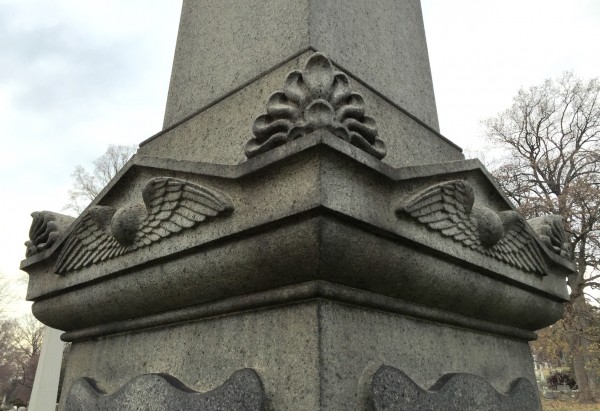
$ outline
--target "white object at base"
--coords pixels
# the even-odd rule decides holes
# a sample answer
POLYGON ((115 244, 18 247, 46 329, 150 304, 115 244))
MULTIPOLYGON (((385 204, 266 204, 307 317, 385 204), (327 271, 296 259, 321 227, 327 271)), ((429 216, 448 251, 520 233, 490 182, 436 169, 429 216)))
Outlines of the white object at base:
POLYGON ((49 327, 45 327, 42 347, 35 378, 28 410, 31 411, 55 411, 62 359, 64 347, 64 343, 60 339, 61 331, 49 327))

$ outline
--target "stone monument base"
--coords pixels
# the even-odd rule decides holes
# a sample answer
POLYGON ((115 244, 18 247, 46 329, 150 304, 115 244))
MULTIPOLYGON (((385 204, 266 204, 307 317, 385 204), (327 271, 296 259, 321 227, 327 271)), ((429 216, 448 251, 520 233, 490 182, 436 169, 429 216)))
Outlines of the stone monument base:
MULTIPOLYGON (((250 368, 257 373, 263 385, 266 409, 279 410, 338 410, 369 409, 373 402, 373 375, 383 364, 400 370, 423 389, 428 389, 448 373, 469 373, 481 377, 500 393, 508 393, 514 381, 525 376, 532 384, 535 380, 528 343, 517 338, 456 326, 394 312, 361 307, 326 297, 273 307, 193 320, 146 329, 128 331, 74 342, 62 387, 71 387, 76 379, 83 375, 94 381, 99 391, 110 394, 118 390, 140 375, 151 373, 165 373, 176 378, 190 389, 203 392, 215 389, 239 369, 250 368)), ((168 318, 164 316, 146 321, 167 322, 168 318)), ((65 403, 69 392, 63 392, 61 406, 65 403)), ((419 306, 412 306, 415 312, 423 314, 419 306)), ((171 313, 172 319, 182 314, 171 313)))

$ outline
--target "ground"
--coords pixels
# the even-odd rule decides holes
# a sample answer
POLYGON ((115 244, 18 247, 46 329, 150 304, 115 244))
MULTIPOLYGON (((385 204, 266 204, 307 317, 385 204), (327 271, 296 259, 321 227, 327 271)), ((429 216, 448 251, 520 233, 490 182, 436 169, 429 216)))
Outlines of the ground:
POLYGON ((579 404, 573 399, 568 399, 552 400, 542 399, 543 410, 546 411, 600 411, 600 403, 594 404, 579 404))

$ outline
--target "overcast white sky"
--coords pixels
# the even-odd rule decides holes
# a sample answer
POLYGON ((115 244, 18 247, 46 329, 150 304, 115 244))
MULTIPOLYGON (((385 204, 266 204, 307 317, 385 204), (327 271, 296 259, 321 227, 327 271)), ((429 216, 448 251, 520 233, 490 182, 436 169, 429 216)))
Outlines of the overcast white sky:
MULTIPOLYGON (((0 220, 0 272, 15 280, 15 291, 23 299, 25 286, 17 280, 23 276, 18 269, 31 220, 29 214, 35 210, 60 211, 67 201, 72 172, 77 163, 87 166, 105 151, 108 144, 137 144, 161 129, 181 4, 181 0, 0 0, 0 137, 1 141, 0 186, 2 190, 0 220)), ((479 125, 481 120, 506 108, 520 87, 528 87, 570 69, 584 78, 600 77, 600 0, 422 0, 436 98, 442 133, 468 151, 487 151, 479 125)), ((22 312, 24 304, 17 304, 15 312, 22 312)))

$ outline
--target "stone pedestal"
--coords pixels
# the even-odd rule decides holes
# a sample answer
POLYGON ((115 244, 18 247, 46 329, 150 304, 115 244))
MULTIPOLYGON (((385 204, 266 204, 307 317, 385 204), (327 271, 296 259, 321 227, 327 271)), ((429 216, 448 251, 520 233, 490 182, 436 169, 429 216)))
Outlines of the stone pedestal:
POLYGON ((21 265, 30 275, 28 295, 36 317, 49 326, 66 331, 62 339, 73 342, 61 398, 61 410, 113 409, 344 410, 353 409, 540 410, 528 341, 535 339, 535 331, 560 319, 566 295, 565 277, 574 267, 562 257, 556 240, 538 235, 556 220, 541 218, 532 227, 518 214, 478 160, 464 160, 460 149, 438 133, 418 1, 333 2, 282 2, 271 0, 235 6, 227 2, 185 1, 164 130, 143 143, 138 152, 76 221, 48 212, 35 213, 27 259, 21 265), (369 50, 359 54, 356 44, 369 50))
POLYGON ((533 368, 527 343, 516 339, 453 327, 396 313, 374 310, 326 299, 321 299, 278 307, 180 323, 171 327, 113 335, 97 340, 75 344, 70 355, 70 363, 64 384, 70 387, 83 373, 89 373, 104 391, 113 392, 127 384, 132 376, 168 371, 186 385, 200 391, 209 391, 219 386, 240 368, 252 368, 259 375, 268 398, 268 410, 353 410, 370 403, 372 377, 382 365, 388 365, 402 370, 421 387, 429 388, 447 373, 468 373, 480 375, 501 392, 508 392, 516 378, 521 377, 534 381, 533 368))

